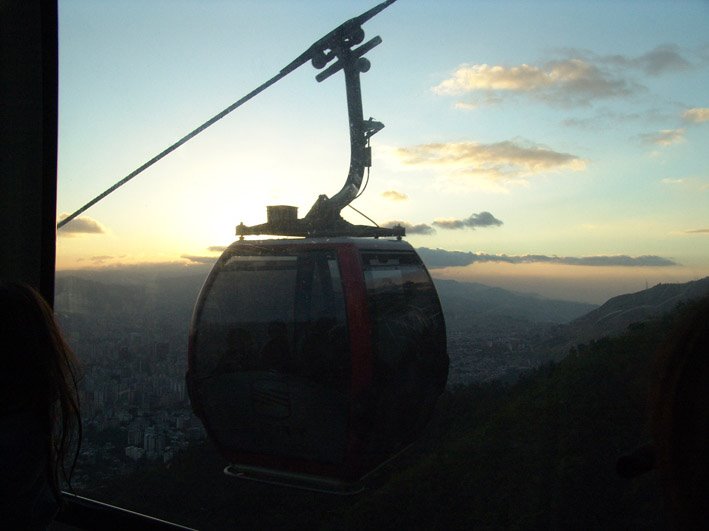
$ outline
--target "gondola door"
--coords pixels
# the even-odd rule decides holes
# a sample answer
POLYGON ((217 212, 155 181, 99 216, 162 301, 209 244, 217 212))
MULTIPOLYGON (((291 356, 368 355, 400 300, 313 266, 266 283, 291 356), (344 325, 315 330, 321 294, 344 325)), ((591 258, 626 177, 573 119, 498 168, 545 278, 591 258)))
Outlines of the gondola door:
POLYGON ((194 315, 190 354, 190 393, 211 438, 223 453, 233 462, 264 469, 276 469, 318 476, 338 476, 345 460, 348 444, 349 403, 351 360, 345 301, 336 249, 304 250, 237 245, 219 260, 203 289, 194 315))

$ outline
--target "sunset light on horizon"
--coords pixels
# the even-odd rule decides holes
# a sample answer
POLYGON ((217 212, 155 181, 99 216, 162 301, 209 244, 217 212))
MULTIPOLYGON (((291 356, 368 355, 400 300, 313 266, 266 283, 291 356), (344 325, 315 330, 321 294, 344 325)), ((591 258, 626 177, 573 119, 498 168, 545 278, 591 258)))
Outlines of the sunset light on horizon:
MULTIPOLYGON (((400 0, 363 25, 367 39, 380 35, 384 42, 366 55, 373 65, 362 77, 364 113, 387 126, 372 139, 373 161, 369 186, 352 205, 382 226, 401 223, 434 277, 474 282, 561 299, 601 303, 611 297, 661 283, 684 282, 709 276, 709 42, 707 2, 420 2, 400 0)), ((264 82, 330 30, 373 6, 377 1, 235 2, 59 0, 59 128, 58 205, 59 221, 209 118, 264 82)), ((334 195, 344 183, 350 158, 343 73, 317 83, 317 71, 308 63, 141 174, 57 233, 57 270, 164 264, 189 269, 217 259, 220 250, 235 240, 235 225, 264 223, 267 205, 294 204, 303 217, 320 194, 334 195)), ((348 207, 341 214, 354 224, 370 223, 348 207)))

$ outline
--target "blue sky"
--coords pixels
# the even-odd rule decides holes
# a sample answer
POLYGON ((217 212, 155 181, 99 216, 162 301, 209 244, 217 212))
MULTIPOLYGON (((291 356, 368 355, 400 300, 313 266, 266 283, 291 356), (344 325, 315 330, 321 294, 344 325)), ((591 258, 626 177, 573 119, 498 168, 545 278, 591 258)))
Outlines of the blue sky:
MULTIPOLYGON (((709 47, 707 2, 489 2, 400 0, 365 25, 367 39, 379 34, 385 42, 368 54, 373 68, 362 76, 365 114, 387 125, 373 140, 374 159, 368 191, 353 204, 378 222, 403 221, 429 233, 409 232, 412 245, 436 250, 434 274, 550 295, 599 302, 610 296, 660 282, 684 281, 709 275, 709 47)), ((126 1, 60 0, 60 90, 59 213, 71 212, 211 116, 263 82, 333 27, 377 4, 369 1, 126 1)), ((208 247, 230 244, 236 223, 262 223, 266 204, 294 204, 303 215, 320 193, 335 194, 345 180, 349 156, 342 75, 317 83, 314 68, 307 64, 134 180, 59 232, 58 267, 67 268, 150 262, 186 262, 185 256, 209 255, 208 247)), ((343 215, 355 223, 365 222, 349 209, 343 215)))

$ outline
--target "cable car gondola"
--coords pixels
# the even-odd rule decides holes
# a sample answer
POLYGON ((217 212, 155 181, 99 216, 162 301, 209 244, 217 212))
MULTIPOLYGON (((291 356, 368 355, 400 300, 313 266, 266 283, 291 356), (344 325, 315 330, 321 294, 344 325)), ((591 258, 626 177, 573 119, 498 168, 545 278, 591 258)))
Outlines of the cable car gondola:
POLYGON ((228 247, 217 261, 203 287, 194 310, 190 333, 187 383, 193 407, 214 444, 232 464, 224 472, 242 477, 318 489, 345 490, 412 442, 424 427, 446 382, 448 370, 445 327, 439 300, 428 272, 410 244, 402 241, 403 227, 387 228, 351 225, 339 213, 358 195, 366 168, 370 166, 369 138, 384 126, 378 122, 363 119, 359 74, 370 69, 364 54, 382 41, 378 36, 355 49, 365 39, 361 24, 392 3, 387 1, 338 27, 313 45, 292 64, 310 61, 322 71, 316 78, 319 82, 341 69, 345 73, 351 145, 350 170, 344 187, 331 198, 320 196, 306 216, 298 220, 296 207, 269 206, 267 224, 236 227, 240 239, 228 247), (245 235, 291 236, 287 239, 244 240, 245 235))

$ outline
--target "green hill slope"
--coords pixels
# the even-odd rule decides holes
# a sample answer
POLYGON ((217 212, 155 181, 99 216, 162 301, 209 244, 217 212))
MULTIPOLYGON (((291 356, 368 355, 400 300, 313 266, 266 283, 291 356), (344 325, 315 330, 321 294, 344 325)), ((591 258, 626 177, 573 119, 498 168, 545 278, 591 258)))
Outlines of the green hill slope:
POLYGON ((393 474, 387 484, 375 492, 364 496, 337 521, 329 522, 325 529, 387 528, 438 529, 658 528, 663 523, 657 478, 653 473, 631 481, 617 477, 614 466, 618 456, 646 440, 645 400, 652 355, 667 328, 661 324, 652 329, 636 330, 616 339, 596 341, 556 365, 546 365, 512 387, 475 387, 444 397, 439 415, 423 445, 428 447, 417 464, 393 474))

